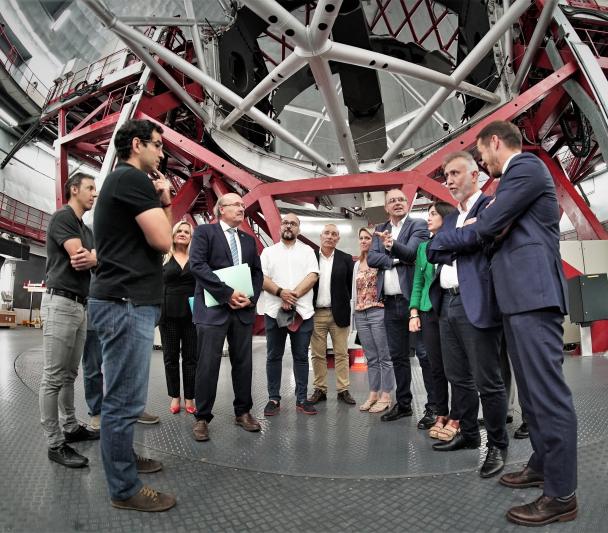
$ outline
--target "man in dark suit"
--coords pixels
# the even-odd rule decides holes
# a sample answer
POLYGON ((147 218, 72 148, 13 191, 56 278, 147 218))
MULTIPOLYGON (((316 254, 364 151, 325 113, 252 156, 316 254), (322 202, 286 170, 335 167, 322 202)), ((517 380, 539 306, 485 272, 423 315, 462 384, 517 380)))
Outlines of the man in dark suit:
POLYGON ((234 403, 235 423, 248 431, 260 431, 260 424, 250 413, 253 404, 251 393, 252 369, 252 333, 255 316, 255 304, 261 292, 263 277, 260 260, 253 237, 238 229, 244 218, 245 207, 239 194, 229 193, 219 198, 214 210, 218 223, 198 226, 194 232, 190 252, 190 268, 196 280, 193 321, 197 326, 199 356, 196 375, 195 394, 197 411, 193 431, 196 441, 205 441, 209 439, 208 424, 213 417, 212 410, 215 399, 223 346, 227 337, 235 397, 234 403), (220 280, 214 270, 244 263, 250 266, 254 295, 250 298, 245 294, 232 288, 220 280), (220 304, 209 308, 205 304, 203 290, 208 291, 220 304))
POLYGON ((354 263, 352 257, 336 248, 341 236, 335 224, 326 224, 320 236, 320 251, 315 251, 319 266, 319 278, 313 289, 314 327, 311 339, 311 347, 314 378, 314 391, 309 401, 313 403, 326 400, 327 386, 327 335, 331 335, 335 364, 337 399, 349 405, 356 403, 349 391, 349 368, 348 339, 350 327, 350 304, 354 263))
MULTIPOLYGON (((380 270, 378 277, 378 294, 382 295, 385 307, 385 325, 396 382, 396 403, 389 412, 382 415, 381 420, 392 421, 412 415, 411 370, 409 358, 409 301, 413 284, 414 268, 418 245, 429 237, 426 221, 419 219, 414 219, 407 216, 408 208, 407 200, 400 189, 390 189, 385 196, 385 209, 390 217, 388 221, 376 227, 376 231, 367 259, 369 266, 380 270)), ((416 353, 419 359, 425 386, 428 395, 425 415, 419 424, 434 423, 431 367, 425 352, 417 348, 416 353)))
POLYGON ((491 200, 480 191, 478 181, 479 172, 476 162, 468 152, 454 152, 446 158, 444 169, 447 187, 458 202, 458 212, 445 217, 441 231, 428 243, 427 254, 431 262, 440 264, 429 292, 433 306, 439 314, 442 353, 446 375, 452 386, 454 404, 460 420, 460 431, 451 441, 438 443, 432 446, 435 451, 449 451, 479 447, 481 442, 477 416, 480 397, 488 439, 486 459, 480 471, 480 476, 486 478, 498 474, 503 468, 507 453, 508 437, 506 428, 507 398, 500 367, 500 350, 502 334, 501 319, 489 274, 489 261, 484 249, 478 243, 455 254, 442 238, 445 231, 463 226, 466 220, 476 216, 491 200))
POLYGON ((478 240, 494 239, 496 249, 491 261, 491 270, 498 304, 503 314, 503 326, 518 388, 519 400, 526 415, 533 452, 526 467, 521 471, 502 475, 500 483, 511 488, 543 487, 543 495, 531 503, 511 508, 506 515, 509 520, 522 525, 542 525, 557 521, 574 520, 577 514, 576 484, 577 478, 577 423, 570 390, 563 376, 563 315, 567 313, 567 295, 559 248, 559 225, 560 215, 554 182, 546 166, 536 155, 521 153, 522 138, 518 128, 508 122, 496 121, 482 129, 477 138, 477 148, 490 174, 496 177, 502 176, 494 202, 478 214, 471 225, 449 232, 454 249, 468 247, 478 240))

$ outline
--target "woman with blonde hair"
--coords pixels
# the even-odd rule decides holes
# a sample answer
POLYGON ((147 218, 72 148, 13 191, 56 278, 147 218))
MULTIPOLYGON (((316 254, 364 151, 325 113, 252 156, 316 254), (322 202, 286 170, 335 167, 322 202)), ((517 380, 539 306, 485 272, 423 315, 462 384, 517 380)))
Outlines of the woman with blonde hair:
POLYGON ((378 269, 367 266, 367 256, 372 242, 373 234, 371 229, 364 227, 359 230, 360 256, 354 267, 351 308, 355 318, 350 322, 355 325, 361 345, 365 353, 368 366, 368 378, 370 390, 368 399, 358 408, 362 411, 368 411, 372 413, 379 413, 391 408, 391 395, 395 381, 384 324, 384 305, 379 299, 377 288, 378 269))
POLYGON ((172 228, 173 241, 171 249, 164 259, 163 270, 164 296, 159 325, 161 336, 168 394, 171 398, 170 413, 177 414, 181 409, 179 361, 181 352, 184 397, 186 411, 191 414, 195 413, 194 390, 197 361, 197 342, 196 329, 192 321, 189 297, 194 296, 195 280, 189 268, 189 249, 193 231, 193 227, 187 221, 180 221, 172 228))

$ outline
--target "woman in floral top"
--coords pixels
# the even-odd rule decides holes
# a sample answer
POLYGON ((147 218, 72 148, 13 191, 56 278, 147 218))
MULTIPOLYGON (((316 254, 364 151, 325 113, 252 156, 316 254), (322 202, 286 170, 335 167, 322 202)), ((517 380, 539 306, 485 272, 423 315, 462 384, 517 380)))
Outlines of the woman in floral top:
POLYGON ((391 408, 391 394, 394 387, 395 378, 384 325, 384 305, 378 298, 377 285, 378 269, 369 267, 367 263, 367 256, 372 240, 372 229, 362 227, 359 231, 360 257, 354 266, 352 298, 351 308, 354 314, 354 319, 350 322, 355 325, 368 365, 368 377, 370 390, 368 399, 358 408, 362 411, 368 411, 372 413, 379 413, 391 408))
MULTIPOLYGON (((429 241, 424 241, 418 247, 412 291, 410 301, 409 331, 416 332, 421 330, 430 362, 436 401, 437 418, 434 424, 429 430, 429 437, 447 441, 451 441, 458 431, 459 423, 455 407, 452 401, 451 412, 448 407, 449 398, 448 387, 448 382, 445 375, 441 350, 438 317, 432 306, 429 296, 429 289, 435 274, 435 265, 428 262, 426 255, 427 246, 429 241)), ((457 209, 446 202, 434 202, 429 209, 427 222, 429 231, 435 235, 441 228, 445 217, 457 209)))

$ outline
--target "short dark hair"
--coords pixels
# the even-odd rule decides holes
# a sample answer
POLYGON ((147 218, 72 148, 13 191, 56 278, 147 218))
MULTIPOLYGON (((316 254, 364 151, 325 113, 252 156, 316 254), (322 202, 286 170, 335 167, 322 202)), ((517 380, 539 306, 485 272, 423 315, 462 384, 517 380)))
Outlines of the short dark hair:
POLYGON ((94 180, 94 177, 90 175, 80 172, 78 172, 73 175, 67 179, 64 185, 64 196, 66 201, 69 201, 71 197, 71 187, 75 186, 79 188, 81 184, 83 179, 89 179, 94 180))
POLYGON ((494 121, 483 128, 477 135, 475 140, 480 140, 482 144, 487 145, 490 138, 495 135, 509 148, 516 149, 522 149, 522 136, 518 127, 511 123, 506 121, 494 121))
POLYGON ((118 159, 122 161, 126 160, 131 156, 132 146, 132 140, 136 137, 144 141, 151 140, 152 134, 155 131, 160 134, 164 133, 162 127, 152 121, 146 120, 129 120, 122 125, 115 135, 114 144, 117 154, 118 159))
POLYGON ((431 208, 434 207, 437 212, 443 219, 447 216, 457 211, 457 208, 451 204, 447 202, 441 201, 436 201, 431 204, 431 208))

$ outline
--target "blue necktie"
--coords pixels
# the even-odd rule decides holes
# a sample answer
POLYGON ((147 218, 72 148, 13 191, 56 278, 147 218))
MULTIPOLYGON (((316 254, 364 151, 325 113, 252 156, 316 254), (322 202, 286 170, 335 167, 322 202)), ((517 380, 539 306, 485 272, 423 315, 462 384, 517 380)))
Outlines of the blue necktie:
POLYGON ((232 255, 233 265, 238 265, 240 264, 237 245, 235 236, 236 232, 236 228, 230 228, 226 231, 229 231, 230 237, 229 241, 231 254, 232 255))

